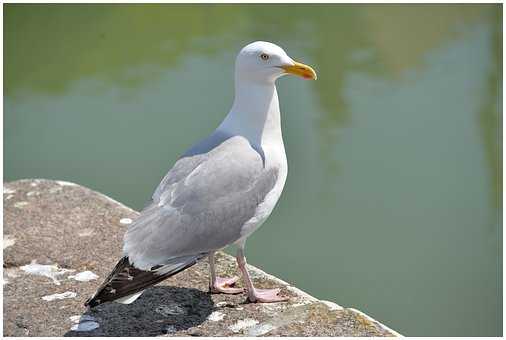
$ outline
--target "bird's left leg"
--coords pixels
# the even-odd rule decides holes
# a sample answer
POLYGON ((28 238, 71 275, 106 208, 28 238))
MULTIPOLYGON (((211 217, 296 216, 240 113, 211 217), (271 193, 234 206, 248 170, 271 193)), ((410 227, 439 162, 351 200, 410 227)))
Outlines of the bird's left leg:
POLYGON ((243 288, 237 288, 233 287, 239 278, 237 277, 228 278, 224 278, 216 276, 214 252, 209 254, 210 274, 210 289, 211 293, 237 294, 243 292, 243 288))
POLYGON ((236 259, 240 270, 241 270, 245 284, 249 302, 260 302, 264 303, 273 302, 279 302, 288 300, 289 298, 285 296, 279 295, 280 291, 280 288, 270 289, 263 289, 255 288, 246 267, 246 259, 244 255, 244 244, 238 246, 236 259))

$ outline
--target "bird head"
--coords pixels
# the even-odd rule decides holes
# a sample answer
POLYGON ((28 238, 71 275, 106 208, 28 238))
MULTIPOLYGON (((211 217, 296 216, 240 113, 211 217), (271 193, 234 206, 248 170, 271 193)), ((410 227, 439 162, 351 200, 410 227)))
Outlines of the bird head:
POLYGON ((242 79, 246 79, 261 82, 273 82, 281 76, 290 74, 313 80, 317 78, 316 73, 310 66, 297 62, 290 58, 282 48, 272 43, 261 41, 256 41, 245 46, 239 53, 236 59, 236 76, 242 79))

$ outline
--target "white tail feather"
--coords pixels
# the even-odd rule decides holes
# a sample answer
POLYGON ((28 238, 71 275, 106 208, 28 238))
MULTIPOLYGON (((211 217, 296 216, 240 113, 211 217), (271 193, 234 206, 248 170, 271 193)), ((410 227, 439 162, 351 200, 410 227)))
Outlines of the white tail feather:
POLYGON ((136 293, 126 296, 113 301, 115 302, 123 304, 130 304, 134 302, 144 291, 141 291, 136 293))

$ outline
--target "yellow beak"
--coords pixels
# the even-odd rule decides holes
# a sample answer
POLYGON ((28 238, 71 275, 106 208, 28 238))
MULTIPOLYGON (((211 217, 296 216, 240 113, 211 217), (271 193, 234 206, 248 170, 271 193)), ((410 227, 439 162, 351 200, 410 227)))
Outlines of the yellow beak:
POLYGON ((313 68, 307 65, 301 63, 295 62, 295 64, 293 65, 287 66, 283 66, 281 67, 286 73, 295 75, 300 76, 306 79, 311 79, 316 81, 317 77, 316 73, 313 68))

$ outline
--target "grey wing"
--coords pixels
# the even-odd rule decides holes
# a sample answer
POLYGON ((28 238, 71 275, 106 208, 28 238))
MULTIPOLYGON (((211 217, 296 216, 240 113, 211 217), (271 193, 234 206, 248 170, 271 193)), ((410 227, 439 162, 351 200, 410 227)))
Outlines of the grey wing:
POLYGON ((146 269, 165 263, 172 258, 205 253, 227 246, 241 237, 241 229, 245 222, 253 217, 258 206, 275 185, 277 178, 277 169, 264 169, 262 156, 242 137, 236 136, 225 140, 207 152, 192 155, 181 158, 164 178, 153 195, 152 201, 141 213, 128 229, 124 241, 124 253, 137 268, 146 269))

